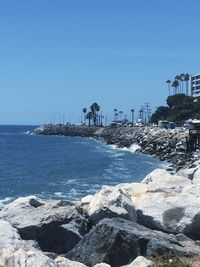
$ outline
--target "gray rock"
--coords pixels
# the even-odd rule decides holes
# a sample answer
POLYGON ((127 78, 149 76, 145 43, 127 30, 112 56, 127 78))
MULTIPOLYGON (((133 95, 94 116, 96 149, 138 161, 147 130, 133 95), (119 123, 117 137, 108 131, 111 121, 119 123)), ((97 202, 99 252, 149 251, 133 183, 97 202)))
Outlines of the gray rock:
POLYGON ((9 222, 13 226, 18 229, 18 231, 22 239, 27 240, 36 240, 43 251, 46 251, 58 253, 65 253, 71 250, 79 241, 87 231, 87 221, 81 209, 72 203, 66 201, 42 200, 33 196, 24 198, 20 198, 8 205, 0 211, 0 217, 9 222))
POLYGON ((84 236, 82 240, 77 244, 75 248, 65 256, 70 259, 81 262, 89 266, 92 266, 98 263, 103 262, 115 267, 131 263, 136 257, 141 255, 149 257, 157 254, 158 255, 174 252, 186 256, 190 255, 189 251, 185 250, 178 242, 175 237, 169 236, 166 234, 148 229, 134 222, 118 218, 114 218, 112 219, 105 219, 99 222, 95 228, 88 234, 84 236))
POLYGON ((99 221, 104 218, 108 218, 119 217, 134 221, 136 221, 136 212, 132 204, 132 203, 131 199, 127 196, 119 186, 114 187, 110 186, 103 186, 101 190, 96 193, 90 200, 90 202, 87 211, 89 216, 92 223, 95 224, 99 221))

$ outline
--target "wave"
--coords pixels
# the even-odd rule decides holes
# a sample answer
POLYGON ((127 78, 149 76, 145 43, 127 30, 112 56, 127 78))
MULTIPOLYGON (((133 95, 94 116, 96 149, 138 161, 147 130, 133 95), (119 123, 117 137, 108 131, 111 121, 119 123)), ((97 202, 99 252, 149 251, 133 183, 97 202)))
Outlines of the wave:
POLYGON ((0 210, 7 204, 11 202, 13 199, 14 198, 8 197, 3 198, 5 199, 0 199, 0 210))
POLYGON ((126 147, 120 148, 116 145, 107 145, 112 149, 122 151, 127 151, 132 153, 136 153, 136 152, 140 151, 141 147, 137 144, 136 143, 132 144, 130 147, 126 147))

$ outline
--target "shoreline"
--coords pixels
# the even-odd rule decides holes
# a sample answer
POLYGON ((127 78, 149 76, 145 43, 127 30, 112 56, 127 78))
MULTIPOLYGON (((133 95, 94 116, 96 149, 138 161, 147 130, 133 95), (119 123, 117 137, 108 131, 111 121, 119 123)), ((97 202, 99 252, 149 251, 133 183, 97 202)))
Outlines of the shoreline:
MULTIPOLYGON (((141 153, 162 158, 167 153, 167 159, 180 161, 169 171, 162 169, 156 169, 147 175, 141 182, 125 183, 109 186, 104 186, 93 195, 88 195, 77 201, 42 199, 35 196, 21 197, 6 205, 0 212, 0 233, 2 237, 0 241, 0 266, 9 261, 28 260, 31 254, 35 262, 30 267, 38 266, 45 267, 49 266, 62 267, 87 267, 99 266, 103 267, 138 266, 151 266, 156 267, 156 257, 167 257, 173 261, 189 259, 196 263, 200 263, 200 235, 199 231, 200 223, 200 159, 195 157, 195 153, 189 155, 188 158, 184 157, 184 136, 182 131, 167 132, 159 129, 115 129, 93 129, 86 133, 98 140, 103 141, 111 145, 118 145, 117 149, 125 149, 137 140, 141 153), (175 135, 176 142, 170 150, 166 150, 170 142, 174 140, 175 135), (170 136, 169 140, 165 136, 170 136)), ((56 132, 63 135, 63 127, 60 133, 57 127, 56 132)), ((48 126, 46 134, 52 134, 48 126)), ((39 134, 44 133, 45 127, 39 134)), ((85 137, 82 131, 81 136, 85 137)))
POLYGON ((48 125, 43 125, 37 128, 33 132, 34 134, 45 135, 54 135, 71 136, 90 137, 101 141, 108 145, 114 145, 120 148, 125 148, 129 149, 133 145, 138 145, 138 148, 133 152, 140 152, 154 157, 169 164, 168 170, 172 173, 176 173, 180 169, 189 167, 195 161, 200 157, 197 152, 190 153, 186 153, 186 137, 189 131, 178 128, 171 130, 159 128, 141 127, 125 127, 120 126, 116 127, 108 126, 103 127, 87 126, 61 125, 48 125))

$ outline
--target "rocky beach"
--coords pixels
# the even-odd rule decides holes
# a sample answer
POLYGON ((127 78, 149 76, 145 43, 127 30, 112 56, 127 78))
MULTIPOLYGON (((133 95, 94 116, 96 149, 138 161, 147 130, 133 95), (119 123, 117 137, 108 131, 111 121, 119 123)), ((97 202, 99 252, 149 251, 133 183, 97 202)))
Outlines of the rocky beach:
POLYGON ((145 127, 98 127, 55 125, 44 125, 34 130, 34 134, 92 137, 112 145, 130 148, 134 146, 135 150, 158 158, 169 163, 167 170, 157 169, 150 173, 139 183, 124 183, 113 186, 104 186, 93 195, 89 195, 79 200, 72 202, 67 201, 41 199, 35 196, 19 198, 5 206, 0 212, 0 266, 21 266, 36 267, 55 266, 59 267, 72 266, 105 266, 156 267, 158 257, 167 257, 173 262, 177 257, 187 262, 191 260, 195 266, 199 266, 200 250, 200 166, 198 151, 188 154, 186 152, 186 141, 187 131, 180 129, 169 130, 145 127))

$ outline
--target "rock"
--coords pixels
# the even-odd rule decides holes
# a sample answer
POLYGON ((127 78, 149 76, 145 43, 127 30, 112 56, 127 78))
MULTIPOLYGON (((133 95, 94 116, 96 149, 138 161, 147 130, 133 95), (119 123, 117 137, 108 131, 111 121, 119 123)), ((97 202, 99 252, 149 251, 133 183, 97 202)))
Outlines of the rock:
POLYGON ((83 237, 83 239, 65 256, 70 259, 81 262, 89 266, 92 266, 98 263, 103 262, 115 267, 131 263, 139 255, 150 257, 154 255, 160 255, 172 252, 182 255, 189 256, 190 252, 184 249, 178 242, 174 236, 168 236, 167 234, 151 230, 134 222, 119 218, 114 218, 110 219, 105 219, 100 221, 92 231, 83 237))
POLYGON ((163 176, 161 170, 158 177, 155 176, 154 178, 148 181, 148 191, 146 192, 135 195, 133 193, 132 198, 133 204, 137 212, 137 222, 149 228, 156 230, 161 230, 165 232, 178 234, 179 233, 184 233, 189 237, 193 239, 200 239, 199 229, 200 225, 200 200, 199 202, 200 185, 193 185, 189 179, 176 175, 166 174, 163 170, 163 176))
POLYGON ((58 253, 65 253, 71 250, 79 241, 87 231, 87 221, 81 209, 73 204, 67 201, 42 200, 31 195, 30 197, 20 198, 9 204, 0 211, 0 217, 8 221, 13 226, 17 228, 22 239, 27 240, 36 240, 43 251, 46 251, 58 253))
POLYGON ((133 207, 131 199, 124 194, 122 189, 118 187, 107 186, 103 186, 101 190, 96 193, 90 201, 87 211, 91 222, 95 224, 99 221, 104 218, 108 218, 119 217, 134 221, 136 221, 136 213, 134 207, 133 207))
POLYGON ((155 181, 160 179, 161 178, 167 179, 167 178, 171 177, 170 173, 167 171, 163 169, 155 169, 155 170, 148 174, 142 181, 142 183, 149 184, 151 182, 155 182, 155 181))
POLYGON ((124 267, 156 267, 156 265, 151 261, 142 256, 138 256, 134 261, 127 265, 121 266, 124 267))
POLYGON ((200 168, 194 168, 197 170, 194 172, 193 179, 193 184, 195 184, 200 185, 200 168))
POLYGON ((87 266, 79 262, 73 261, 70 260, 64 257, 59 256, 59 257, 56 258, 55 261, 58 267, 87 267, 87 266))
POLYGON ((21 266, 30 267, 57 267, 57 264, 51 259, 47 257, 40 252, 35 250, 35 251, 32 250, 26 251, 22 249, 19 249, 8 255, 4 262, 2 266, 11 267, 23 267, 21 266))
POLYGON ((178 171, 177 175, 179 175, 183 177, 188 179, 193 180, 195 173, 197 170, 197 168, 185 168, 187 169, 182 169, 179 171, 178 171))
POLYGON ((99 263, 93 266, 94 267, 112 267, 108 264, 104 263, 99 263))
POLYGON ((0 237, 1 235, 0 242, 0 251, 1 251, 7 247, 13 246, 11 247, 16 248, 20 246, 22 241, 17 231, 17 229, 13 228, 7 221, 1 220, 0 221, 0 237))

